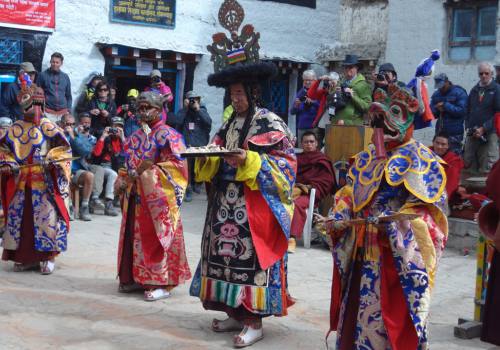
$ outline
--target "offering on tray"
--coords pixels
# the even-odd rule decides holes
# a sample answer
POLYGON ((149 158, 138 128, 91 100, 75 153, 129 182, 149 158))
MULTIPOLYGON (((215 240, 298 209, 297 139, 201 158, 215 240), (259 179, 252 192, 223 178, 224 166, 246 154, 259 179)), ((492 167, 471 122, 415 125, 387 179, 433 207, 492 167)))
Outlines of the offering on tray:
POLYGON ((218 145, 210 144, 206 146, 196 147, 188 147, 183 153, 179 154, 184 157, 192 157, 213 156, 221 156, 229 154, 237 154, 239 151, 232 151, 218 145))

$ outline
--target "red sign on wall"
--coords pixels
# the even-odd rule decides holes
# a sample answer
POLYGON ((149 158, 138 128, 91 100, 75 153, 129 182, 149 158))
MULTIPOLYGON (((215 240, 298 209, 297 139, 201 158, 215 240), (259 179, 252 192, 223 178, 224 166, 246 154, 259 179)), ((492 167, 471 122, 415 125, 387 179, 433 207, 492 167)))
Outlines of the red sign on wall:
POLYGON ((51 30, 55 29, 55 0, 0 0, 0 25, 5 26, 44 30, 51 30))

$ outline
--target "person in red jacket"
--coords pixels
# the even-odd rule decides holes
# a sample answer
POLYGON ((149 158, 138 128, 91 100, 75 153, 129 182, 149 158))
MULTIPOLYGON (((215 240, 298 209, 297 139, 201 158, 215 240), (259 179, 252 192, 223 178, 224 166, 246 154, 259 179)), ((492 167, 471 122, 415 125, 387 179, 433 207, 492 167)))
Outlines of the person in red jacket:
POLYGON ((318 80, 314 81, 308 90, 307 97, 320 103, 318 108, 317 113, 312 125, 318 139, 319 149, 321 149, 323 145, 323 141, 325 134, 325 128, 327 124, 330 124, 330 115, 335 113, 330 113, 327 104, 327 96, 336 89, 340 76, 335 72, 331 72, 327 75, 321 76, 318 80))
POLYGON ((113 208, 114 193, 114 183, 117 177, 117 171, 122 165, 121 155, 123 154, 123 146, 125 139, 123 128, 123 119, 119 117, 112 117, 112 127, 106 127, 97 142, 92 153, 92 165, 89 167, 94 174, 94 187, 91 200, 93 208, 104 209, 104 214, 110 216, 116 216, 120 214, 113 208), (102 203, 99 197, 103 190, 105 180, 106 184, 104 191, 104 195, 106 203, 102 203))
POLYGON ((449 144, 448 135, 443 133, 435 135, 433 139, 433 144, 430 148, 447 163, 443 165, 447 176, 446 191, 450 200, 457 190, 460 184, 460 179, 462 170, 464 166, 462 158, 458 155, 449 149, 449 144))

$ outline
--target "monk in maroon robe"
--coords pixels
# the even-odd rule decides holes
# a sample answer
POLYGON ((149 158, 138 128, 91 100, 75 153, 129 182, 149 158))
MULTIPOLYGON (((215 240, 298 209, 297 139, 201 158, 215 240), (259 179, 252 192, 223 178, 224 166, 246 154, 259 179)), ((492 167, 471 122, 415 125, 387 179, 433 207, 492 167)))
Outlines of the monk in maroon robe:
POLYGON ((322 152, 318 151, 318 142, 315 133, 311 132, 307 132, 302 136, 301 145, 304 152, 297 155, 298 168, 295 186, 293 192, 293 196, 295 204, 293 218, 291 226, 291 235, 288 252, 293 253, 296 245, 295 238, 301 238, 306 220, 307 212, 309 205, 309 195, 312 188, 316 189, 315 200, 316 205, 322 199, 332 192, 335 184, 335 178, 331 162, 322 152))
POLYGON ((449 200, 451 199, 459 187, 460 183, 461 172, 464 166, 463 161, 460 156, 453 152, 449 148, 449 143, 448 136, 444 134, 437 134, 433 140, 433 145, 429 148, 433 151, 444 160, 447 164, 443 164, 447 177, 446 190, 449 200))

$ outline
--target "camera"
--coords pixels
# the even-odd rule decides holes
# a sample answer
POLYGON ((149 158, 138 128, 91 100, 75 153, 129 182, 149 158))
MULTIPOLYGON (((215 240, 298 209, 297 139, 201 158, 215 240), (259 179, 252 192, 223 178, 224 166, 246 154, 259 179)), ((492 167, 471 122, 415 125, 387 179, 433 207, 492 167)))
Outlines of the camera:
POLYGON ((118 128, 112 127, 110 128, 109 129, 109 134, 112 135, 117 135, 119 133, 118 128))
POLYGON ((387 79, 386 80, 386 75, 382 73, 378 73, 376 76, 376 80, 382 82, 382 81, 386 81, 387 79))
POLYGON ((155 76, 151 78, 152 82, 157 83, 159 83, 161 80, 161 78, 157 76, 155 76))
POLYGON ((191 105, 195 104, 196 100, 196 98, 189 98, 189 104, 191 105))
MULTIPOLYGON (((469 128, 467 131, 467 136, 472 137, 476 132, 478 128, 479 127, 472 127, 474 128, 469 128)), ((479 137, 479 138, 483 143, 487 143, 488 141, 484 134, 479 137)))
POLYGON ((328 79, 323 79, 322 81, 321 79, 320 87, 323 89, 329 90, 332 86, 332 82, 328 79))
POLYGON ((352 96, 350 92, 345 91, 348 86, 344 84, 342 86, 337 88, 334 92, 327 95, 327 105, 330 115, 335 115, 335 113, 343 109, 348 103, 352 96))
POLYGON ((90 130, 90 126, 83 126, 82 130, 84 131, 82 132, 89 132, 90 130))

